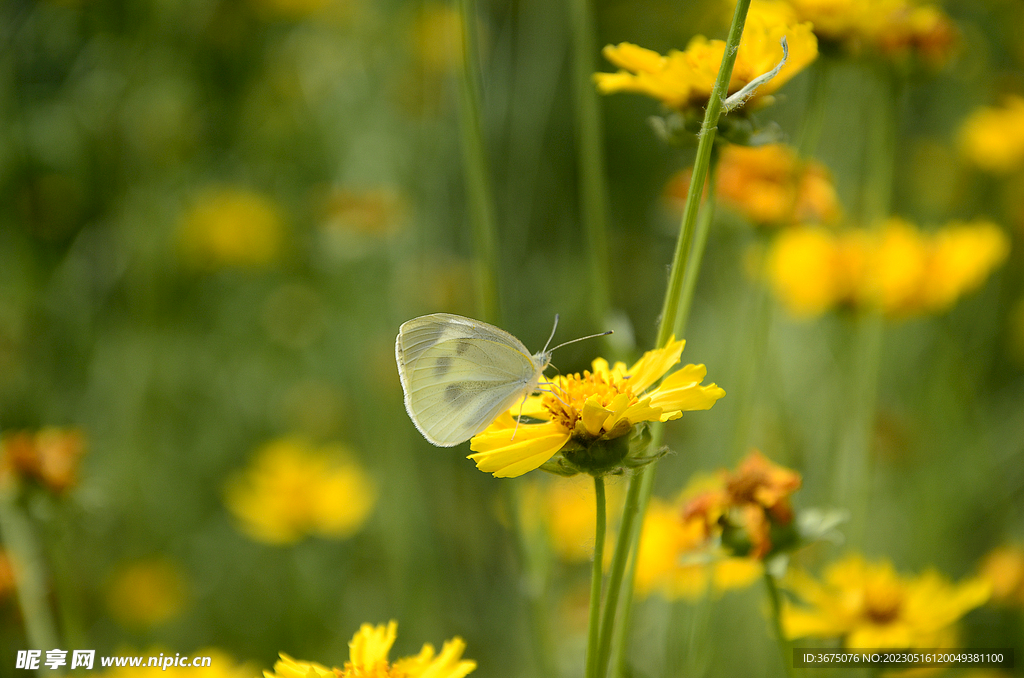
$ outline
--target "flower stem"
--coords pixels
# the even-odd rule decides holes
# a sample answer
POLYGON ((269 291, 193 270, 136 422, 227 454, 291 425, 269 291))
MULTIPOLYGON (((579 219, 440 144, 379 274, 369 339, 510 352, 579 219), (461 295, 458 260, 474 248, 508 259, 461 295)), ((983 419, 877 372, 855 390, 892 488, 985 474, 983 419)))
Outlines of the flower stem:
POLYGON ((593 323, 597 326, 607 320, 610 304, 610 285, 608 279, 608 263, 605 161, 602 143, 602 124, 597 94, 592 79, 594 68, 592 56, 596 50, 594 21, 590 0, 569 0, 573 48, 573 69, 577 139, 577 158, 579 178, 581 221, 587 238, 589 271, 591 282, 589 298, 593 323))
POLYGON ((464 180, 468 199, 473 240, 477 306, 483 319, 492 322, 499 322, 497 239, 497 228, 482 125, 479 54, 476 32, 477 26, 474 0, 459 0, 462 19, 462 63, 458 78, 460 106, 459 122, 464 169, 464 180))
POLYGON ((714 215, 716 180, 715 174, 712 167, 708 179, 708 192, 709 198, 705 203, 699 214, 689 258, 685 272, 678 314, 676 318, 673 333, 678 337, 682 337, 687 325, 703 256, 714 215))
POLYGON ((604 479, 600 476, 594 476, 596 504, 596 525, 589 614, 588 639, 585 675, 589 678, 597 678, 601 677, 599 658, 599 647, 601 639, 600 616, 601 609, 603 549, 606 527, 606 508, 604 479))
MULTIPOLYGON (((849 368, 847 427, 840 441, 836 480, 836 495, 840 503, 850 508, 852 517, 848 536, 851 545, 862 546, 868 518, 870 461, 878 395, 878 382, 885 321, 879 309, 870 309, 857 319, 856 333, 849 368)), ((869 109, 874 116, 867 142, 860 209, 861 222, 868 228, 876 228, 889 213, 891 208, 897 119, 896 102, 898 98, 896 83, 891 73, 883 71, 874 73, 875 100, 868 98, 869 109)))
POLYGON ((790 645, 783 632, 781 617, 781 604, 779 592, 773 576, 766 565, 763 577, 771 607, 774 631, 786 673, 790 677, 794 676, 794 669, 792 665, 792 656, 790 645))
POLYGON ((46 570, 40 546, 29 519, 18 502, 16 485, 12 483, 0 492, 0 534, 14 564, 17 595, 25 624, 26 637, 29 648, 45 650, 57 648, 59 644, 55 621, 47 599, 47 586, 43 576, 46 570))

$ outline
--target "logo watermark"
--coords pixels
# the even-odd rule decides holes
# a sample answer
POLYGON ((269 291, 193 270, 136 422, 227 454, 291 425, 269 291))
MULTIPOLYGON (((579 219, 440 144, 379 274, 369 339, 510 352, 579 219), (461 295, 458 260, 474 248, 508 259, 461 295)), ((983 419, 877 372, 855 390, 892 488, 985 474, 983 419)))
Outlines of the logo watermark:
POLYGON ((18 650, 15 665, 15 669, 36 670, 43 668, 54 670, 65 668, 72 669, 92 669, 96 667, 140 667, 159 668, 164 671, 171 667, 184 668, 202 668, 211 666, 212 658, 208 656, 182 656, 179 652, 174 655, 142 656, 100 656, 96 662, 96 650, 72 650, 52 649, 44 652, 40 650, 18 650))

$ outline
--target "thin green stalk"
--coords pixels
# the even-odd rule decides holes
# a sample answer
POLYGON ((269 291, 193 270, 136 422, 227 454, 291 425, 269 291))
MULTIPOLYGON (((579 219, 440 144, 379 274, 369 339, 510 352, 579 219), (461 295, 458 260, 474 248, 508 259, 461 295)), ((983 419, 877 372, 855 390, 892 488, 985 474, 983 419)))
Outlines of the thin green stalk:
POLYGON ((478 43, 476 32, 477 26, 474 0, 459 0, 462 19, 462 66, 459 73, 460 112, 459 121, 465 181, 473 240, 477 303, 481 315, 486 321, 497 322, 500 311, 497 278, 498 265, 497 252, 497 229, 493 197, 489 175, 481 111, 480 73, 478 43))
POLYGON ((773 576, 765 566, 763 578, 771 606, 774 631, 786 673, 791 678, 795 675, 792 660, 792 654, 791 647, 783 632, 781 617, 781 604, 779 592, 773 576))
POLYGON ((586 660, 586 678, 598 678, 602 675, 599 671, 600 615, 601 606, 603 550, 606 528, 606 514, 605 487, 603 477, 594 476, 596 504, 596 525, 589 614, 588 641, 586 660))
MULTIPOLYGON (((697 282, 706 245, 711 225, 714 219, 715 200, 709 197, 700 212, 696 227, 689 260, 686 267, 679 309, 674 328, 674 336, 682 337, 687 325, 697 282)), ((708 185, 708 195, 714 197, 716 188, 716 177, 712 167, 709 172, 708 185)))
MULTIPOLYGON (((656 341, 656 347, 664 347, 676 329, 693 239, 693 235, 705 182, 709 173, 713 148, 724 97, 730 80, 750 0, 738 0, 728 35, 722 63, 714 86, 711 91, 700 133, 694 167, 682 218, 656 341)), ((618 624, 628 617, 631 604, 635 566, 630 566, 630 576, 624 579, 625 570, 639 544, 640 529, 653 489, 655 462, 640 470, 631 477, 628 494, 637 496, 633 510, 625 509, 618 539, 628 544, 628 548, 616 546, 616 557, 612 561, 611 581, 620 581, 625 590, 621 592, 624 603, 624 613, 619 617, 618 624)), ((603 636, 614 639, 617 670, 624 659, 627 634, 615 628, 616 612, 609 595, 609 604, 604 616, 614 628, 603 629, 603 636)), ((653 446, 658 447, 662 438, 661 425, 653 427, 653 446)), ((680 323, 679 333, 685 332, 685 323, 680 323)))
MULTIPOLYGON (((879 309, 870 309, 858 318, 853 350, 851 356, 847 411, 852 414, 846 419, 847 425, 839 445, 836 481, 836 496, 839 501, 851 509, 852 519, 848 530, 849 542, 855 546, 862 546, 867 523, 869 496, 870 457, 878 395, 878 383, 884 327, 884 320, 879 309)), ((860 210, 861 221, 867 228, 875 228, 889 215, 891 207, 897 119, 896 102, 898 93, 892 74, 885 70, 874 73, 875 101, 868 97, 868 111, 871 116, 864 166, 860 210)))
POLYGON ((772 319, 772 297, 766 280, 758 279, 753 284, 754 288, 751 301, 746 302, 754 307, 747 315, 750 323, 746 336, 745 349, 739 353, 740 366, 737 372, 740 376, 740 382, 730 390, 730 395, 736 396, 733 430, 733 439, 730 451, 733 459, 738 459, 745 453, 749 438, 757 399, 757 390, 764 362, 772 319))
POLYGON ((592 78, 594 70, 593 55, 596 51, 594 19, 589 0, 569 0, 573 48, 573 78, 577 136, 576 140, 579 183, 581 219, 587 240, 587 251, 590 280, 590 309, 595 327, 604 322, 608 316, 610 305, 610 286, 608 278, 608 264, 605 160, 602 142, 602 124, 597 94, 592 78))
POLYGON ((47 597, 47 586, 44 574, 47 570, 39 543, 30 520, 17 501, 17 487, 8 487, 0 493, 0 535, 15 567, 15 582, 19 604, 24 618, 27 642, 30 649, 50 650, 59 647, 58 635, 54 618, 47 597))

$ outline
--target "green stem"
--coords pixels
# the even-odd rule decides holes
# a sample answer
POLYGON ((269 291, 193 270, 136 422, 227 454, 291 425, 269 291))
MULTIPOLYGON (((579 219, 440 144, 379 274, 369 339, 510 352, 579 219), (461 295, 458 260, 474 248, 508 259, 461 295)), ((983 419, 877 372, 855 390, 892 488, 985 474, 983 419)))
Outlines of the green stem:
POLYGON ((15 482, 11 482, 11 486, 0 492, 0 534, 14 564, 17 595, 25 623, 28 646, 32 649, 49 650, 59 647, 58 635, 52 611, 47 598, 47 586, 44 575, 46 568, 41 549, 29 519, 18 502, 18 489, 15 482))
POLYGON ((569 0, 574 51, 573 56, 573 67, 580 201, 582 225, 587 237, 589 271, 591 283, 589 296, 593 323, 597 326, 606 321, 610 307, 610 286, 608 278, 608 263, 605 160, 602 143, 603 133, 597 94, 592 78, 594 67, 592 55, 596 52, 594 19, 589 0, 569 0))
POLYGON ((740 381, 730 391, 730 396, 736 396, 731 454, 733 459, 739 459, 746 451, 752 426, 757 398, 757 391, 765 361, 768 339, 772 321, 772 298, 768 284, 763 278, 754 281, 752 298, 747 303, 754 307, 745 315, 750 324, 745 327, 746 347, 738 356, 740 381))
POLYGON ((473 240, 477 306, 483 319, 498 323, 500 314, 497 278, 498 265, 497 252, 497 228, 484 139, 481 108, 479 53, 476 32, 477 26, 474 0, 459 0, 462 19, 462 66, 459 79, 460 111, 459 121, 465 181, 473 240))
POLYGON ((773 577, 766 566, 764 570, 763 578, 771 606, 774 632, 782 658, 783 665, 787 675, 792 678, 795 674, 793 668, 791 647, 783 632, 781 616, 781 602, 779 592, 773 577))
POLYGON ((588 641, 586 660, 586 678, 598 678, 602 675, 599 671, 600 618, 602 585, 602 578, 603 548, 606 529, 606 512, 604 477, 594 476, 596 503, 596 525, 589 614, 588 641))
MULTIPOLYGON (((714 197, 716 188, 716 177, 712 167, 709 172, 708 185, 708 195, 712 197, 707 200, 700 211, 690 255, 684 276, 683 287, 678 314, 675 321, 674 332, 675 337, 682 337, 687 325, 697 282, 706 245, 711 225, 714 219, 715 205, 714 197)), ((714 164, 714 156, 711 163, 714 164)))
MULTIPOLYGON (((713 148, 724 97, 731 77, 750 0, 738 0, 733 16, 720 69, 714 86, 711 91, 700 133, 694 167, 683 213, 656 341, 656 347, 664 347, 674 332, 684 333, 686 316, 680 317, 680 308, 693 239, 693 235, 705 182, 709 173, 713 148)), ((656 462, 640 470, 630 478, 628 494, 636 499, 631 508, 629 503, 624 511, 619 540, 628 544, 628 549, 617 547, 612 566, 612 577, 620 570, 625 571, 627 563, 638 548, 641 527, 652 493, 656 462)), ((627 635, 624 630, 604 629, 604 636, 614 639, 617 671, 624 660, 627 635)), ((620 592, 625 605, 619 623, 630 615, 635 565, 630 565, 629 577, 618 576, 626 590, 620 592)), ((655 449, 659 446, 662 438, 662 426, 655 425, 652 432, 655 449)), ((603 616, 613 624, 616 617, 616 610, 609 595, 609 608, 603 616)))
MULTIPOLYGON (((884 325, 884 319, 879 309, 870 309, 857 319, 856 336, 849 366, 848 410, 851 414, 845 432, 840 441, 836 481, 836 495, 839 501, 851 509, 852 519, 849 528, 849 543, 862 547, 868 518, 869 495, 870 457, 878 395, 878 385, 884 325)), ((874 74, 875 100, 868 99, 869 111, 874 117, 870 124, 864 164, 860 210, 860 218, 866 228, 876 229, 891 210, 897 119, 896 102, 898 98, 898 89, 891 73, 883 70, 874 74)))

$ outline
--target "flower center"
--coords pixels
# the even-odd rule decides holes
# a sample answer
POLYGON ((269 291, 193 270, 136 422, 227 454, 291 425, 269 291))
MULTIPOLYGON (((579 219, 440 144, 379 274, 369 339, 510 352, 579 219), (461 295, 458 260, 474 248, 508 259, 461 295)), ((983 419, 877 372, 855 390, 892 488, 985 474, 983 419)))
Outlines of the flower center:
POLYGON ((897 582, 887 581, 870 582, 864 591, 864 610, 867 617, 876 624, 886 624, 892 622, 898 617, 902 607, 903 599, 903 593, 897 582))
POLYGON ((556 378, 552 387, 553 393, 546 396, 543 400, 543 405, 551 415, 551 419, 557 422, 568 431, 574 431, 584 406, 588 399, 596 395, 600 405, 606 408, 617 395, 626 394, 629 398, 629 406, 638 401, 626 380, 608 374, 585 371, 581 374, 577 373, 556 378))

